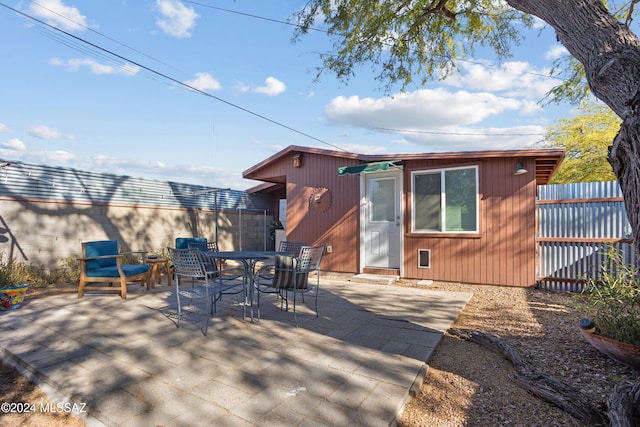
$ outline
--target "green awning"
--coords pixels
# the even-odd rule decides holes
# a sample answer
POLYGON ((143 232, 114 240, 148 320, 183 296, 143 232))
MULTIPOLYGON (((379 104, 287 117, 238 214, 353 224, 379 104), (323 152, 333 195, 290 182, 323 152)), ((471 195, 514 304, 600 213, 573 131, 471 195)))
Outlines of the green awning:
POLYGON ((359 174, 365 172, 384 171, 388 170, 390 166, 395 166, 392 161, 385 161, 383 162, 367 163, 348 166, 338 168, 339 175, 355 174, 359 174))

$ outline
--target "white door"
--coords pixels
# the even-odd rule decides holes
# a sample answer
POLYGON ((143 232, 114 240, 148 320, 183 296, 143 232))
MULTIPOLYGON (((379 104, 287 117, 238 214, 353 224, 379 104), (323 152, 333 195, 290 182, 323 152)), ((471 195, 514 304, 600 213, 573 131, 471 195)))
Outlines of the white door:
POLYGON ((397 171, 381 173, 365 174, 365 194, 363 215, 365 267, 400 269, 401 253, 402 220, 401 209, 401 173, 397 171))

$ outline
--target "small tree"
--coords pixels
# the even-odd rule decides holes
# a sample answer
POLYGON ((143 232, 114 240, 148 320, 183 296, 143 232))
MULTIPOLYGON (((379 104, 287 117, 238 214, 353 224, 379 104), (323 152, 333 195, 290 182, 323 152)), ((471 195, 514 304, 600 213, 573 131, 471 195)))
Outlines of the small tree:
POLYGON ((579 110, 579 114, 571 118, 558 120, 555 126, 548 127, 543 146, 554 147, 564 147, 566 151, 566 156, 553 178, 552 183, 565 183, 607 181, 616 179, 611 167, 607 160, 608 149, 619 128, 621 121, 607 106, 590 103, 582 103, 579 110))

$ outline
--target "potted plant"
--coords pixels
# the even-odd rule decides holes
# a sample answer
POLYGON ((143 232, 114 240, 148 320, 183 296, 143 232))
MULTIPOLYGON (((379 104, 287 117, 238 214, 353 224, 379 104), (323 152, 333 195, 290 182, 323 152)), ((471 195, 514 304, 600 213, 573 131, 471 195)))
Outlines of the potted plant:
POLYGON ((3 258, 0 262, 0 311, 13 310, 20 308, 23 302, 28 286, 27 280, 29 276, 26 268, 24 264, 16 261, 12 258, 3 258))
POLYGON ((577 308, 584 316, 580 321, 580 329, 585 339, 597 349, 612 358, 630 366, 640 369, 640 292, 639 271, 637 267, 624 262, 623 254, 610 245, 605 252, 605 259, 601 266, 599 276, 586 280, 584 288, 578 298, 577 308))

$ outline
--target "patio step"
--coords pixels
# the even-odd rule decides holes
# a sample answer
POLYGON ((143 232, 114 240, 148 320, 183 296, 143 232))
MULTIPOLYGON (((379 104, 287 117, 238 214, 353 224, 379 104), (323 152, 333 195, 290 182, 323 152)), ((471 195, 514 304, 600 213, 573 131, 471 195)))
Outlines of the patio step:
POLYGON ((350 281, 365 283, 382 284, 390 285, 399 280, 399 276, 386 275, 372 274, 364 273, 362 274, 357 274, 351 277, 350 281))
POLYGON ((366 273, 359 274, 332 272, 322 271, 321 278, 326 280, 341 281, 356 282, 360 283, 383 284, 388 285, 392 284, 401 278, 397 275, 386 275, 366 273))

